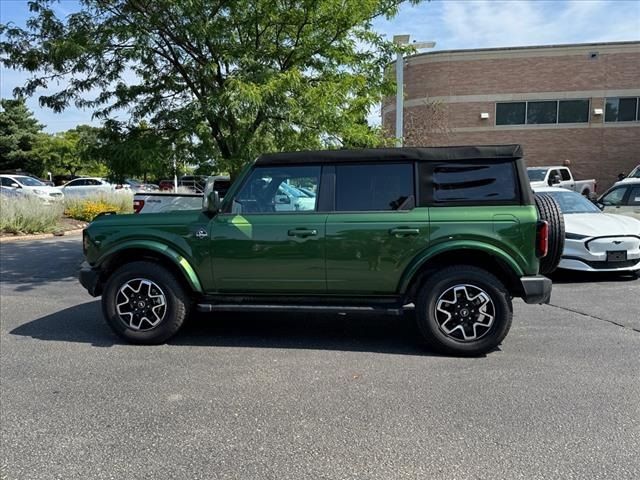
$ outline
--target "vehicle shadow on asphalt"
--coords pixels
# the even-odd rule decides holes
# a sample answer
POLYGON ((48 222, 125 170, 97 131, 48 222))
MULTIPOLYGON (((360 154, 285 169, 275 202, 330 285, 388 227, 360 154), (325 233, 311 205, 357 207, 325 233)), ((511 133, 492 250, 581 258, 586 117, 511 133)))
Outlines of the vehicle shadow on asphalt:
POLYGON ((637 274, 632 272, 586 272, 566 270, 556 270, 550 277, 554 284, 570 284, 609 282, 627 282, 640 280, 637 274))
MULTIPOLYGON (((356 315, 281 313, 218 313, 214 315, 194 314, 182 329, 168 344, 178 346, 300 349, 309 349, 382 353, 427 356, 440 355, 427 349, 421 341, 415 322, 415 312, 409 311, 402 316, 356 315)), ((103 319, 99 301, 93 301, 65 309, 24 324, 12 330, 10 334, 48 341, 74 342, 90 344, 96 347, 108 347, 127 344, 113 334, 103 319)))
POLYGON ((37 240, 32 241, 4 243, 0 244, 0 277, 3 283, 10 285, 16 285, 15 290, 20 292, 33 290, 45 284, 66 280, 76 279, 80 264, 82 260, 82 251, 77 238, 66 238, 49 243, 44 249, 41 241, 37 240), (52 263, 56 264, 55 268, 51 268, 52 263), (53 263, 51 257, 55 257, 53 263))

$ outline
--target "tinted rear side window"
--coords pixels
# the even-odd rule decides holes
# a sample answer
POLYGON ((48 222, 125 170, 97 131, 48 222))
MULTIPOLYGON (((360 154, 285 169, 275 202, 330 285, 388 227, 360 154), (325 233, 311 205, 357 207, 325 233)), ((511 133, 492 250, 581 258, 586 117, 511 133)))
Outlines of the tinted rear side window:
POLYGON ((399 163, 397 164, 377 164, 337 165, 336 170, 336 211, 368 211, 407 210, 415 207, 413 164, 399 163))
POLYGON ((519 200, 519 194, 513 162, 486 164, 488 163, 447 163, 435 164, 433 168, 433 198, 436 203, 478 203, 507 202, 519 200))

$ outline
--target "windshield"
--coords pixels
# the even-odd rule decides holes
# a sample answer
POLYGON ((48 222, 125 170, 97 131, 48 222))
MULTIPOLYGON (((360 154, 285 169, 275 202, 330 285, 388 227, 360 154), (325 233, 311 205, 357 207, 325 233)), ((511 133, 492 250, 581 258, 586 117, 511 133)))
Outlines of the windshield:
POLYGON ((553 197, 559 205, 563 214, 586 213, 602 213, 595 205, 583 196, 577 193, 568 191, 558 191, 550 192, 546 191, 545 194, 553 197))
POLYGON ((40 186, 46 186, 45 184, 38 180, 34 178, 25 176, 15 176, 17 177, 13 177, 21 184, 27 186, 31 186, 35 187, 40 186))
POLYGON ((548 169, 544 168, 528 168, 527 171, 528 176, 530 181, 533 182, 540 181, 544 181, 548 169))

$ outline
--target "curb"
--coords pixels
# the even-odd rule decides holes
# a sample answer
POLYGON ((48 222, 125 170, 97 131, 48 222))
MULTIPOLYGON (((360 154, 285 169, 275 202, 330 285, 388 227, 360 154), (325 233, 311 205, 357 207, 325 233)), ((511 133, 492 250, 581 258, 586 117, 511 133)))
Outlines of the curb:
POLYGON ((57 238, 62 238, 70 236, 78 235, 82 233, 83 229, 66 230, 60 234, 56 235, 52 233, 38 234, 28 235, 12 236, 8 236, 0 237, 0 243, 8 243, 16 241, 22 241, 37 240, 57 238))

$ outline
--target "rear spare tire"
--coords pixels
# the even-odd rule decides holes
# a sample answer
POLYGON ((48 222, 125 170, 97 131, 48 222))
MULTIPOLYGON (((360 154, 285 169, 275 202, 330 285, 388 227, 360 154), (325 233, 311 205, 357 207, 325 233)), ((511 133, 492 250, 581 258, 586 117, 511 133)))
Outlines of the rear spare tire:
POLYGON ((535 195, 535 202, 539 215, 539 219, 548 222, 549 229, 548 244, 548 252, 546 256, 540 259, 540 263, 539 272, 544 275, 552 273, 557 267, 561 259, 564 247, 565 237, 565 228, 563 215, 558 204, 550 195, 540 193, 535 195))

